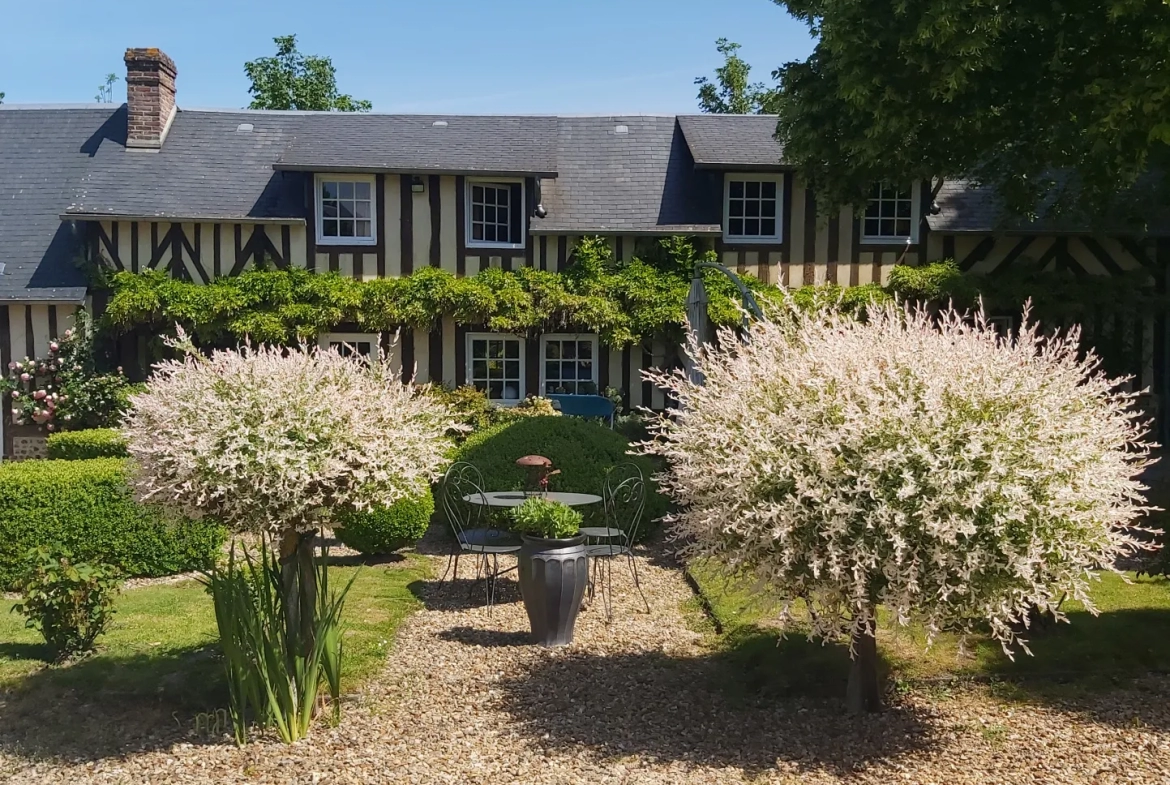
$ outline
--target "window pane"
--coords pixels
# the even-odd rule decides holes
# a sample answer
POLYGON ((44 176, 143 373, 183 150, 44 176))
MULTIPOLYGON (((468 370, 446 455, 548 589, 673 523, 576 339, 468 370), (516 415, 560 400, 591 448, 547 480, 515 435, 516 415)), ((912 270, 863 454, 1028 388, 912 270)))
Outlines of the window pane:
POLYGON ((895 227, 893 219, 882 219, 881 224, 880 235, 885 237, 895 236, 895 227))
POLYGON ((730 182, 729 188, 730 198, 742 198, 744 194, 744 185, 743 181, 734 180, 730 182))
POLYGON ((776 190, 777 184, 773 181, 762 183, 762 196, 768 199, 775 199, 776 195, 776 190))
POLYGON ((745 203, 745 215, 749 217, 759 217, 760 203, 757 201, 749 201, 745 203))
POLYGON ((482 186, 473 185, 472 190, 472 200, 475 202, 483 202, 483 190, 482 186))
POLYGON ((889 218, 894 216, 895 207, 896 207, 895 203, 891 201, 881 201, 881 210, 880 214, 882 218, 889 218))
POLYGON ((761 203, 761 215, 768 217, 774 217, 776 214, 776 201, 768 200, 761 203))
POLYGON ((746 219, 744 222, 744 236, 758 236, 760 233, 760 223, 758 219, 746 219))
POLYGON ((880 222, 875 218, 866 218, 865 223, 864 234, 867 236, 878 236, 880 229, 880 222))
POLYGON ((741 200, 731 200, 729 203, 729 216, 738 217, 744 215, 744 202, 741 200))
POLYGON ((555 361, 546 361, 545 368, 545 375, 547 379, 554 380, 559 378, 559 363, 555 361))
POLYGON ((518 382, 507 382, 504 386, 504 400, 510 401, 517 400, 520 398, 518 382))
POLYGON ((336 218, 338 214, 337 202, 324 202, 322 206, 322 215, 326 218, 336 218))
POLYGON ((511 359, 520 357, 520 343, 516 340, 509 340, 505 342, 506 348, 506 357, 511 359))
POLYGON ((909 237, 911 234, 911 221, 904 219, 899 219, 896 223, 896 232, 899 237, 909 237))
POLYGON ((496 220, 496 208, 491 206, 485 208, 484 213, 484 220, 490 223, 494 223, 496 220))
POLYGON ((367 219, 371 217, 371 204, 367 201, 358 201, 354 203, 354 215, 358 218, 363 218, 367 219))
POLYGON ((729 227, 728 234, 735 236, 743 236, 743 227, 744 223, 742 219, 731 219, 729 222, 729 227))
POLYGON ((546 342, 545 349, 545 355, 546 359, 559 359, 560 355, 560 341, 550 340, 546 342))
POLYGON ((372 237, 372 225, 370 221, 366 220, 367 221, 358 221, 357 226, 356 235, 362 237, 372 237))
POLYGON ((483 235, 484 233, 483 228, 483 224, 473 224, 472 231, 472 236, 474 240, 484 240, 483 235))
POLYGON ((486 361, 480 360, 474 360, 472 366, 472 376, 476 379, 485 379, 487 376, 487 365, 486 361))
POLYGON ((566 341, 563 345, 563 358, 568 359, 574 359, 576 356, 576 342, 572 341, 566 341))
POLYGON ((345 199, 352 199, 354 195, 354 183, 350 181, 342 181, 338 183, 338 193, 340 198, 345 199))
POLYGON ((510 193, 508 189, 497 189, 496 193, 497 195, 497 203, 506 207, 509 203, 509 199, 510 193))
POLYGON ((746 195, 750 198, 758 198, 760 194, 760 183, 757 181, 750 181, 746 183, 746 195))
POLYGON ((868 218, 875 218, 879 216, 880 206, 880 202, 871 200, 867 205, 865 215, 868 218))
POLYGON ((322 199, 333 199, 337 198, 338 192, 337 187, 337 183, 332 181, 322 181, 321 185, 322 193, 322 199))
POLYGON ((488 204, 494 205, 496 201, 496 189, 488 187, 483 189, 484 199, 485 203, 488 204))
POLYGON ((592 359, 592 341, 580 341, 577 346, 578 352, 578 357, 582 359, 592 359))
POLYGON ((368 200, 370 199, 370 184, 367 182, 356 182, 354 185, 354 189, 355 197, 359 199, 368 200))
POLYGON ((489 223, 484 226, 484 240, 490 242, 496 242, 496 233, 497 226, 493 223, 489 223))
POLYGON ((776 223, 775 219, 765 219, 761 221, 761 235, 770 236, 776 236, 776 223))
POLYGON ((342 201, 337 203, 339 216, 343 218, 352 218, 354 214, 353 211, 353 202, 342 201))
POLYGON ((493 381, 488 384, 488 398, 494 400, 502 400, 504 396, 503 397, 504 386, 502 381, 493 381))
POLYGON ((478 204, 474 204, 472 208, 472 221, 482 222, 484 218, 484 209, 482 205, 478 204))
POLYGON ((338 222, 340 230, 340 236, 347 237, 352 237, 354 234, 354 222, 346 220, 341 220, 338 222))
POLYGON ((334 237, 338 236, 338 228, 336 220, 325 220, 322 227, 324 236, 330 237, 334 237))
POLYGON ((485 340, 481 339, 474 339, 472 342, 472 358, 483 358, 487 356, 487 344, 485 340))
POLYGON ((897 203, 897 217, 904 218, 909 218, 911 215, 912 202, 909 200, 899 200, 897 203))

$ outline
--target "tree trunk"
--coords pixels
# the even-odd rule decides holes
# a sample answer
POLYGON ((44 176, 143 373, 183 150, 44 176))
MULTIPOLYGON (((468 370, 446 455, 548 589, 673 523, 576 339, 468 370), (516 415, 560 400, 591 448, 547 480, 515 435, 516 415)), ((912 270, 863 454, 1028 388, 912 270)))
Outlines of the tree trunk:
POLYGON ((847 689, 847 711, 852 714, 881 711, 881 701, 877 666, 878 662, 875 636, 862 630, 854 633, 852 643, 854 649, 847 689))
POLYGON ((294 652, 306 657, 311 654, 315 641, 315 622, 317 599, 317 590, 314 549, 317 530, 306 532, 289 531, 281 540, 280 550, 281 583, 288 641, 288 651, 291 656, 294 652))

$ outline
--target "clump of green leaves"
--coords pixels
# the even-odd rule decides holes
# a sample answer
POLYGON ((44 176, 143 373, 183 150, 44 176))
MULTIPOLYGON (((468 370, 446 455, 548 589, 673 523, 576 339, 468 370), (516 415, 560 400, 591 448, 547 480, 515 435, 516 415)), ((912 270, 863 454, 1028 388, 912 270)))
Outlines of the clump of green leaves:
POLYGON ((253 98, 249 109, 367 112, 372 109, 371 101, 355 99, 350 95, 339 93, 336 80, 336 70, 329 57, 302 54, 297 48, 296 35, 274 37, 277 50, 274 56, 262 57, 245 63, 245 72, 251 82, 249 91, 253 98))
POLYGON ((26 616, 26 627, 40 631, 57 659, 63 660, 92 651, 96 638, 103 633, 114 611, 113 602, 121 584, 117 569, 109 565, 77 562, 68 549, 40 546, 29 551, 18 588, 22 600, 13 606, 13 612, 26 616))
POLYGON ((339 591, 330 590, 327 558, 319 560, 313 567, 316 586, 316 606, 311 624, 294 623, 299 619, 298 610, 288 608, 281 590, 281 563, 266 541, 257 557, 245 550, 238 558, 234 546, 226 562, 205 573, 202 579, 212 595, 228 679, 230 712, 237 745, 246 743, 249 717, 262 727, 273 727, 284 743, 291 743, 307 735, 318 707, 318 694, 323 681, 331 698, 333 724, 339 721, 342 648, 341 621, 345 600, 357 574, 339 591))
POLYGON ((564 539, 574 537, 579 531, 583 518, 581 513, 564 504, 538 497, 531 497, 511 511, 514 531, 532 536, 548 539, 564 539))

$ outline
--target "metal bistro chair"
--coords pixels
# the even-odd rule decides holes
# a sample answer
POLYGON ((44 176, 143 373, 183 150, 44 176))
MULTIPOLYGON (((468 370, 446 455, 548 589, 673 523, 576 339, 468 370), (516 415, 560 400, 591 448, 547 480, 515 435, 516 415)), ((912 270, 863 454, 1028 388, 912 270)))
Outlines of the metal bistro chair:
POLYGON ((498 555, 519 552, 520 544, 512 534, 493 527, 482 476, 477 467, 465 462, 457 462, 450 467, 444 477, 440 491, 442 509, 456 537, 441 584, 448 572, 452 572, 452 585, 457 578, 460 555, 464 553, 476 554, 476 584, 482 576, 485 582, 487 604, 490 614, 495 598, 496 580, 500 577, 498 555), (480 497, 481 503, 469 502, 466 497, 480 497))
POLYGON ((602 492, 605 527, 583 527, 580 531, 587 539, 587 553, 592 563, 591 577, 589 585, 590 597, 594 595, 603 576, 605 583, 601 590, 607 620, 612 620, 612 563, 615 558, 625 557, 635 586, 639 592, 647 613, 651 610, 642 589, 632 548, 645 510, 646 483, 640 468, 632 463, 625 463, 614 467, 607 473, 602 492))

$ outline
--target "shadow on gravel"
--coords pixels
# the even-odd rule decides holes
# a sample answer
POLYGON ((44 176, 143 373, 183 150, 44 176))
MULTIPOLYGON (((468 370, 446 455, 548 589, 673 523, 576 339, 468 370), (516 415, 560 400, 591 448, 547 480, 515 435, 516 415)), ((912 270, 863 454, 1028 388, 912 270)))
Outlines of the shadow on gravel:
POLYGON ((221 738, 196 738, 192 733, 197 715, 228 703, 220 665, 209 646, 176 650, 165 656, 87 659, 64 666, 44 668, 23 678, 18 686, 0 692, 0 750, 24 757, 95 761, 132 752, 165 748, 176 742, 219 743, 221 738))
MULTIPOLYGON (((487 589, 484 579, 476 580, 470 577, 463 577, 453 581, 450 575, 442 582, 436 580, 414 581, 407 587, 428 611, 454 611, 487 606, 487 589)), ((514 571, 501 577, 497 582, 495 592, 495 604, 499 605, 522 601, 514 571)), ((461 562, 459 574, 465 576, 469 574, 474 575, 474 567, 461 562)))
POLYGON ((438 633, 438 637, 443 640, 476 646, 495 647, 532 646, 533 642, 531 634, 526 631, 511 632, 498 630, 478 629, 467 627, 455 627, 438 633))
MULTIPOLYGON (((664 760, 723 767, 739 767, 754 777, 787 761, 803 771, 827 770, 844 776, 870 765, 929 748, 935 741, 926 717, 910 708, 894 708, 876 715, 855 718, 844 714, 842 702, 805 695, 783 698, 769 697, 743 678, 743 661, 722 652, 699 658, 673 657, 659 651, 605 656, 578 653, 546 658, 529 672, 502 681, 503 705, 537 745, 571 749, 584 744, 609 759, 638 753, 664 760)), ((808 679, 793 678, 793 692, 808 679)), ((835 685, 843 696, 844 684, 835 685)))

